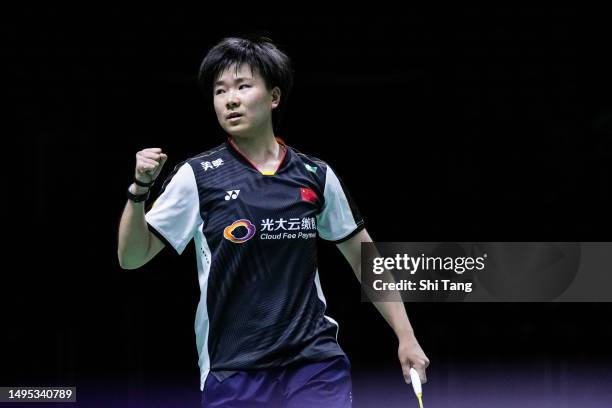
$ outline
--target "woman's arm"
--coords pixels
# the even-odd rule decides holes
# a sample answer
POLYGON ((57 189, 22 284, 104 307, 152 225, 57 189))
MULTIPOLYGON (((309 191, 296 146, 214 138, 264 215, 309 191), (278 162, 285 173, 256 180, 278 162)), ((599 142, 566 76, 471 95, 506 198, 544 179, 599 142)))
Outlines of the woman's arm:
MULTIPOLYGON (((420 346, 415 336, 403 303, 398 295, 398 302, 372 302, 394 331, 399 341, 398 354, 406 383, 411 383, 409 371, 410 367, 414 367, 417 371, 423 383, 427 382, 426 373, 426 369, 430 362, 420 346)), ((351 266, 355 275, 361 284, 361 242, 373 242, 366 230, 363 229, 353 237, 336 245, 339 249, 351 266)))
MULTIPOLYGON (((134 202, 128 199, 120 220, 118 235, 118 246, 117 253, 120 266, 124 269, 135 269, 145 264, 164 248, 164 244, 148 230, 147 224, 145 219, 144 202, 134 202)), ((135 179, 145 183, 150 183, 156 179, 167 159, 167 155, 159 148, 147 148, 136 153, 135 179)), ((132 194, 145 194, 149 188, 133 184, 129 187, 132 194)))

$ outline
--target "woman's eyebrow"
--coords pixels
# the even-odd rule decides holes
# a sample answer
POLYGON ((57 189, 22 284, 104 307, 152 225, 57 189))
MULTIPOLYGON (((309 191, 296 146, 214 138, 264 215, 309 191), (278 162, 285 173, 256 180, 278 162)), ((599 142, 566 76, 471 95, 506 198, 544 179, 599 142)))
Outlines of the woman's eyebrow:
MULTIPOLYGON (((240 78, 236 78, 235 82, 237 83, 242 82, 246 80, 250 80, 253 78, 247 77, 238 77, 240 78)), ((225 83, 224 81, 220 80, 215 82, 215 86, 220 85, 224 85, 225 83)))

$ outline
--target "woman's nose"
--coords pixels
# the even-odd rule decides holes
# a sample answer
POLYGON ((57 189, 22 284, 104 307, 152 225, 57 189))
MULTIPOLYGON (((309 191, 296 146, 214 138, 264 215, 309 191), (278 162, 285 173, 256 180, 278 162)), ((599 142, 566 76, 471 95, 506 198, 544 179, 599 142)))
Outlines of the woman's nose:
POLYGON ((228 93, 227 101, 226 102, 228 106, 240 105, 240 102, 235 92, 234 93, 233 91, 228 93))

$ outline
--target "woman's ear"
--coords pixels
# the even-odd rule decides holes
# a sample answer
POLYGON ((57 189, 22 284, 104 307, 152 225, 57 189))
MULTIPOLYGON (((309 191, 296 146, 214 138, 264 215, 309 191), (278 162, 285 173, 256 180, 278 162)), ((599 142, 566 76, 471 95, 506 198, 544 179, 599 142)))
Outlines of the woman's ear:
POLYGON ((281 95, 281 91, 279 87, 275 87, 271 92, 272 100, 272 109, 275 109, 280 103, 281 95))

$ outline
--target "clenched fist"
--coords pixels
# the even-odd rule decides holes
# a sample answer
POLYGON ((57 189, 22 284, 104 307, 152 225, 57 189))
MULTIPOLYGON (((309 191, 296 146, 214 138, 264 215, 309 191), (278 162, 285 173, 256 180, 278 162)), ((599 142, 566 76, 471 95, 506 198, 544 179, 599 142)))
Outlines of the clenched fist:
POLYGON ((163 153, 160 148, 146 148, 136 153, 136 161, 135 178, 144 183, 148 183, 154 181, 161 171, 167 159, 167 155, 163 153))

